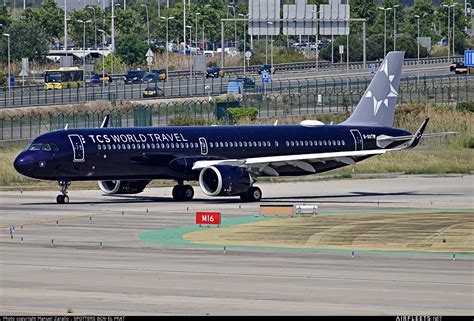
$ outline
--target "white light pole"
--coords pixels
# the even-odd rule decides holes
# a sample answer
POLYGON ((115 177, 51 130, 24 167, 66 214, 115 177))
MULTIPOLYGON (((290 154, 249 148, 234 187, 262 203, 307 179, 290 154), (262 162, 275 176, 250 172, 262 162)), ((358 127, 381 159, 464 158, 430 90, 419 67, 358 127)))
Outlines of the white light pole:
POLYGON ((88 8, 93 10, 94 29, 94 48, 97 49, 97 30, 96 19, 95 8, 91 6, 88 7, 88 8))
POLYGON ((67 56, 67 0, 64 0, 64 44, 65 56, 67 56))
POLYGON ((417 19, 417 85, 419 82, 419 69, 420 51, 420 16, 418 15, 413 16, 417 19))
POLYGON ((316 69, 319 70, 319 48, 318 39, 319 27, 318 29, 319 23, 319 21, 317 7, 316 5, 316 9, 313 10, 312 8, 311 12, 313 13, 313 20, 315 19, 314 14, 316 14, 316 41, 315 39, 316 47, 316 69))
POLYGON ((379 7, 379 9, 384 11, 384 58, 386 54, 386 21, 387 11, 392 10, 392 8, 389 8, 379 7))
POLYGON ((449 5, 443 4, 443 7, 447 7, 448 9, 448 62, 450 59, 450 27, 450 8, 455 6, 453 5, 455 4, 449 5))
POLYGON ((452 5, 453 9, 453 15, 452 38, 452 51, 453 57, 455 54, 455 10, 456 12, 455 8, 454 8, 457 3, 453 3, 452 5))
POLYGON ((183 39, 184 45, 183 49, 185 54, 186 46, 186 0, 183 0, 183 39))
POLYGON ((159 17, 162 19, 166 20, 166 47, 165 45, 166 51, 166 81, 168 81, 169 75, 169 46, 168 42, 169 32, 169 20, 174 19, 173 15, 172 17, 159 17))
MULTIPOLYGON (((232 2, 226 7, 231 8, 232 8, 233 16, 234 19, 236 18, 236 4, 235 4, 232 2)), ((236 47, 237 36, 236 33, 236 20, 234 20, 234 43, 234 47, 236 47)))
POLYGON ((6 33, 4 33, 3 36, 7 37, 7 41, 8 65, 8 80, 7 78, 9 97, 11 94, 11 84, 10 80, 11 76, 11 71, 10 54, 10 34, 6 33))
POLYGON ((146 4, 141 4, 142 7, 145 7, 146 11, 147 27, 147 34, 148 38, 147 42, 149 48, 150 46, 150 37, 149 20, 148 9, 146 4))
POLYGON ((393 51, 396 51, 396 8, 400 6, 397 4, 393 6, 394 13, 393 26, 393 51))
POLYGON ((245 14, 247 15, 241 14, 238 15, 242 17, 242 18, 246 18, 248 19, 244 21, 243 28, 244 35, 243 52, 243 63, 244 68, 243 71, 244 77, 246 74, 246 58, 247 60, 246 53, 246 24, 250 16, 250 14, 245 14))
MULTIPOLYGON (((266 31, 265 48, 265 64, 268 64, 268 32, 267 33, 266 31)), ((268 31, 268 26, 274 25, 273 24, 273 22, 267 21, 267 31, 268 31)))
POLYGON ((85 88, 86 80, 85 60, 86 50, 85 45, 86 47, 85 40, 85 29, 86 23, 90 23, 93 21, 89 20, 85 21, 81 20, 78 20, 76 21, 83 24, 83 78, 84 86, 85 88))
POLYGON ((195 42, 196 48, 197 50, 198 36, 198 16, 202 14, 200 12, 196 12, 195 15, 195 42))
MULTIPOLYGON (((190 82, 192 78, 192 53, 190 49, 190 77, 190 82)), ((189 38, 191 42, 192 39, 192 26, 188 25, 187 25, 184 27, 189 29, 189 38)))
MULTIPOLYGON (((103 34, 102 51, 102 75, 105 75, 105 54, 104 50, 105 42, 105 31, 103 29, 99 29, 97 30, 103 34)), ((102 77, 102 85, 104 85, 105 77, 102 77)))

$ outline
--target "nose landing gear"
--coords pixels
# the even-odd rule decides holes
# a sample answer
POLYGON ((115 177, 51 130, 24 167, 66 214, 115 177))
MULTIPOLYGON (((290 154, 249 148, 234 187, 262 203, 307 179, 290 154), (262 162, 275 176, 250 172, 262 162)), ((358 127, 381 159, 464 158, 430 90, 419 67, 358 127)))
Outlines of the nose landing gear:
POLYGON ((71 182, 67 181, 58 181, 58 184, 60 188, 60 193, 62 194, 57 195, 56 200, 57 203, 60 204, 65 204, 69 203, 69 196, 67 195, 68 191, 68 187, 70 186, 71 182))

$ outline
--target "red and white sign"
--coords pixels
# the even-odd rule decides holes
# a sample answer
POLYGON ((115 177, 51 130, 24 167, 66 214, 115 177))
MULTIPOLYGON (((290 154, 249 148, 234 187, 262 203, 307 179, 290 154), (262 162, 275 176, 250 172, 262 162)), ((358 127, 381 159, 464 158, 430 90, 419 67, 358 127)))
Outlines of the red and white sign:
POLYGON ((220 225, 221 221, 221 213, 219 212, 196 212, 196 224, 213 224, 220 225))

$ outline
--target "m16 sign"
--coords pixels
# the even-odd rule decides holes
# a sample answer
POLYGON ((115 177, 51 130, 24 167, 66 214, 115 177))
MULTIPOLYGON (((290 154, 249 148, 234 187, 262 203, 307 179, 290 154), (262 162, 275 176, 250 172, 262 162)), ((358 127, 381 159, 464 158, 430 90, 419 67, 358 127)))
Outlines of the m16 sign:
POLYGON ((219 212, 196 212, 196 224, 207 224, 220 225, 221 221, 221 213, 219 212))

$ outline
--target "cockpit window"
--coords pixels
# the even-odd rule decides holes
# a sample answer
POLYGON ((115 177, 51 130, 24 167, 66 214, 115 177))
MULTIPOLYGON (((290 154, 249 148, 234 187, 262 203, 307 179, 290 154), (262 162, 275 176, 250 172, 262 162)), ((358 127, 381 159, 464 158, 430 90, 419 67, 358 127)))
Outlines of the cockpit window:
POLYGON ((42 144, 31 144, 28 150, 31 151, 36 151, 41 150, 42 144))
POLYGON ((57 145, 53 143, 34 143, 36 144, 31 144, 29 148, 27 149, 30 151, 40 151, 38 150, 47 151, 52 151, 56 152, 60 150, 59 149, 57 145))

